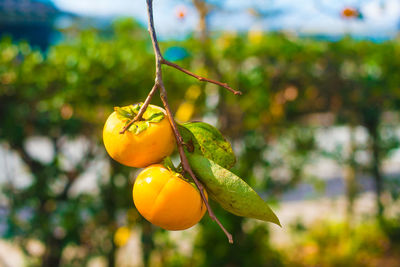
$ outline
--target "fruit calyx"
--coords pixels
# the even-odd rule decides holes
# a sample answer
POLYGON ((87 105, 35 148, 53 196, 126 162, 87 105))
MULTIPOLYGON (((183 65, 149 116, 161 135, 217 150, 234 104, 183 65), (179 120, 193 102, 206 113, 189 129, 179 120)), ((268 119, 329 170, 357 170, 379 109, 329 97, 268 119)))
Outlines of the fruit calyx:
MULTIPOLYGON (((152 105, 148 105, 140 120, 134 122, 127 130, 128 131, 136 135, 137 135, 146 130, 150 125, 150 123, 158 123, 164 119, 165 115, 162 109, 152 105)), ((129 124, 137 115, 143 103, 137 103, 137 104, 121 107, 114 107, 114 111, 116 112, 119 119, 125 122, 125 125, 129 124)))

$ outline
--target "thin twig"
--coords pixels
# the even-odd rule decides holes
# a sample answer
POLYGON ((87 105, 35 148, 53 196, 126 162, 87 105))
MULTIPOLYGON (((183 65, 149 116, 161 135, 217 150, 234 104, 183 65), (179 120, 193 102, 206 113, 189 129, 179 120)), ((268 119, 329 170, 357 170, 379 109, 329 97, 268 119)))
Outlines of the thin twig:
POLYGON ((219 225, 226 235, 229 241, 229 243, 233 243, 232 235, 226 230, 218 219, 213 212, 206 197, 204 193, 204 188, 195 175, 192 170, 190 166, 187 158, 184 151, 183 144, 183 139, 178 129, 167 100, 167 93, 163 83, 162 76, 162 64, 166 62, 163 58, 159 48, 154 25, 153 16, 152 0, 146 0, 147 6, 149 29, 148 29, 150 34, 155 54, 156 70, 156 74, 155 83, 154 87, 158 87, 160 90, 160 97, 166 110, 167 116, 173 130, 177 144, 178 149, 182 164, 183 170, 187 172, 191 176, 199 190, 202 198, 207 208, 210 218, 215 221, 219 225))
POLYGON ((172 67, 179 70, 180 71, 201 81, 215 84, 227 89, 236 95, 240 95, 243 93, 240 91, 236 90, 232 88, 226 83, 224 83, 206 78, 195 74, 183 68, 176 64, 166 60, 163 58, 161 62, 161 63, 172 67))
POLYGON ((141 120, 141 119, 149 104, 153 96, 157 90, 159 85, 155 84, 148 95, 145 101, 139 110, 138 114, 126 125, 124 127, 120 132, 120 134, 122 134, 135 122, 141 120))

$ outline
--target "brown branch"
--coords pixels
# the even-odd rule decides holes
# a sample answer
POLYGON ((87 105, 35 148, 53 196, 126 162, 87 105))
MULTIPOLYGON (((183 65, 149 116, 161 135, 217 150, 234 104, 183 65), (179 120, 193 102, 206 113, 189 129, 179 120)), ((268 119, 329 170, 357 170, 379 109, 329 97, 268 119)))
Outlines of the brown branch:
POLYGON ((219 225, 226 235, 229 241, 229 243, 233 243, 232 235, 226 230, 218 219, 213 212, 206 197, 204 193, 204 187, 199 181, 196 177, 191 168, 188 161, 184 151, 183 144, 183 140, 181 134, 180 134, 168 103, 167 97, 167 93, 163 83, 162 76, 162 71, 161 67, 163 63, 166 64, 166 62, 163 58, 159 48, 154 25, 153 16, 152 0, 146 0, 147 6, 149 29, 148 29, 150 34, 155 54, 156 70, 156 74, 155 83, 154 87, 158 87, 160 90, 160 97, 166 110, 167 116, 173 130, 182 164, 183 170, 187 172, 191 176, 199 190, 202 198, 207 208, 210 218, 215 221, 219 225))
POLYGON ((184 151, 182 138, 177 128, 176 123, 173 118, 170 108, 168 104, 166 92, 165 88, 163 84, 161 84, 160 91, 161 98, 167 113, 167 116, 173 129, 174 133, 177 143, 179 154, 181 159, 182 165, 183 170, 187 172, 192 178, 200 192, 202 198, 207 208, 209 215, 211 219, 217 222, 217 223, 227 236, 229 243, 233 243, 233 239, 231 234, 227 231, 215 215, 209 204, 209 203, 204 193, 204 187, 199 181, 193 172, 188 161, 184 151))
POLYGON ((40 162, 32 158, 23 147, 22 145, 18 144, 19 145, 13 144, 11 144, 11 148, 17 152, 19 156, 22 160, 28 167, 31 172, 32 173, 33 173, 37 172, 43 168, 44 168, 44 165, 40 162))
POLYGON ((148 95, 145 101, 139 110, 138 114, 120 131, 120 134, 122 134, 135 122, 141 120, 141 119, 149 104, 153 96, 157 90, 159 85, 155 84, 148 95))
MULTIPOLYGON (((225 88, 231 92, 236 95, 240 95, 243 93, 230 87, 227 83, 224 83, 214 80, 203 77, 191 72, 180 66, 165 59, 162 55, 158 44, 157 37, 154 30, 152 30, 150 25, 154 25, 153 16, 149 20, 149 31, 153 45, 154 50, 155 52, 156 64, 163 65, 161 64, 167 65, 176 69, 180 71, 201 81, 210 83, 215 84, 224 88, 225 88)), ((120 132, 121 135, 127 130, 128 130, 131 125, 137 121, 141 120, 143 114, 146 110, 156 90, 159 86, 157 80, 158 75, 156 75, 156 80, 154 85, 152 89, 148 95, 143 105, 140 109, 137 115, 126 125, 124 127, 120 132)), ((161 66, 160 68, 156 68, 156 72, 161 72, 161 66)))
POLYGON ((226 83, 224 83, 206 78, 203 77, 195 74, 183 68, 176 64, 166 60, 163 58, 162 57, 161 63, 172 67, 179 70, 184 73, 197 79, 200 81, 211 83, 218 85, 230 91, 236 95, 240 95, 243 93, 240 91, 236 90, 232 88, 226 83))

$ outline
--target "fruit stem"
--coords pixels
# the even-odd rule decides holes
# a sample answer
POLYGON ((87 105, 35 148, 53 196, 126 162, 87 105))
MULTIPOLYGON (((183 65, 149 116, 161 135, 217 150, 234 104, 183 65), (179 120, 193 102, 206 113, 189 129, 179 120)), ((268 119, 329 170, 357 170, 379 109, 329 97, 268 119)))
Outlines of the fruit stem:
MULTIPOLYGON (((233 243, 232 235, 227 231, 219 220, 215 215, 209 204, 209 203, 204 193, 204 186, 199 181, 192 170, 184 151, 184 142, 175 122, 170 108, 168 102, 166 89, 165 89, 162 78, 162 63, 176 68, 191 76, 195 77, 201 80, 214 83, 222 86, 228 89, 226 84, 224 84, 203 78, 183 69, 178 66, 163 59, 158 43, 154 25, 153 14, 152 0, 146 0, 148 16, 148 29, 153 45, 153 49, 155 53, 156 71, 155 83, 152 90, 146 100, 145 103, 150 101, 157 88, 160 90, 160 97, 166 110, 167 116, 174 133, 180 157, 183 170, 189 174, 195 183, 207 208, 210 218, 218 224, 228 238, 229 243, 233 243)), ((138 114, 139 116, 140 110, 138 114)))

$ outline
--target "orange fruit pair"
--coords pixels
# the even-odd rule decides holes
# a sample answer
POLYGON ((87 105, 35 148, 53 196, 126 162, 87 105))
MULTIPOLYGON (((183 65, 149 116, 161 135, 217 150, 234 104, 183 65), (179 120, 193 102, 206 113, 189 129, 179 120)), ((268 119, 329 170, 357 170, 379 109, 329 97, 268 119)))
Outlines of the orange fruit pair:
POLYGON ((120 132, 137 114, 142 104, 137 104, 129 106, 118 108, 108 117, 103 130, 103 141, 109 155, 115 160, 124 165, 140 168, 147 167, 137 176, 133 189, 133 197, 136 208, 150 222, 167 230, 184 230, 196 224, 204 215, 206 208, 199 192, 195 186, 184 179, 180 174, 166 168, 162 164, 157 164, 172 153, 175 147, 175 140, 173 131, 167 117, 165 110, 157 106, 149 105, 143 115, 141 120, 134 123, 122 134, 120 132))

